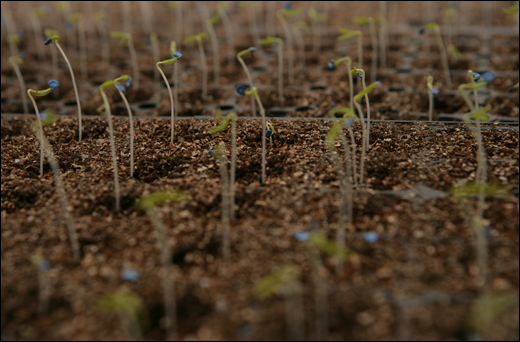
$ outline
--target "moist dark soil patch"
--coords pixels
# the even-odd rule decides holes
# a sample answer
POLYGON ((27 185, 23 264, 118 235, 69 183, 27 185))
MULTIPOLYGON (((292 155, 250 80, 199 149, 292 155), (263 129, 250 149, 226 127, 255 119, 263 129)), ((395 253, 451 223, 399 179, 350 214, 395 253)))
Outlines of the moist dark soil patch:
MULTIPOLYGON (((219 164, 207 151, 222 141, 230 147, 229 132, 212 135, 205 130, 216 125, 214 120, 177 119, 175 143, 169 143, 169 120, 135 120, 135 178, 129 179, 129 147, 128 120, 114 118, 121 187, 121 211, 114 211, 114 190, 106 119, 84 119, 84 142, 77 143, 77 119, 60 119, 44 131, 58 159, 81 245, 81 263, 74 264, 50 167, 46 161, 44 178, 39 178, 39 145, 28 128, 34 118, 2 119, 2 329, 9 335, 27 339, 120 338, 124 335, 116 316, 97 312, 95 300, 125 285, 142 298, 150 320, 144 332, 145 338, 166 339, 161 321, 164 315, 160 259, 156 244, 157 236, 146 215, 133 207, 134 202, 148 192, 165 189, 186 191, 193 197, 189 203, 164 205, 159 212, 168 229, 175 268, 180 338, 209 336, 227 339, 274 339, 285 334, 283 298, 278 296, 261 301, 251 295, 254 284, 281 264, 292 263, 301 268, 307 339, 315 338, 312 276, 306 254, 293 234, 302 230, 317 229, 333 239, 337 228, 339 197, 338 179, 324 141, 330 121, 287 121, 270 119, 276 130, 272 146, 267 148, 267 183, 260 186, 261 149, 260 120, 239 120, 236 197, 236 221, 232 224, 231 263, 226 265, 221 255, 221 198, 219 164), (49 313, 42 317, 37 315, 38 291, 37 270, 29 258, 38 253, 50 261, 49 279, 51 291, 49 313), (119 274, 128 267, 137 270, 141 276, 136 283, 122 281, 119 274), (19 324, 31 324, 32 330, 18 330, 19 324)), ((334 258, 321 255, 328 289, 330 335, 340 339, 390 339, 401 334, 418 338, 462 338, 467 315, 477 297, 473 232, 464 220, 463 211, 448 197, 425 200, 398 194, 421 185, 447 192, 457 182, 475 178, 476 142, 464 125, 400 125, 373 122, 365 174, 368 186, 355 186, 352 228, 348 229, 347 246, 354 254, 346 263, 344 276, 335 276, 334 258), (362 232, 375 231, 381 237, 374 245, 363 240, 362 232)), ((485 217, 492 227, 489 240, 490 287, 495 290, 518 291, 518 198, 511 196, 486 200, 485 217)), ((518 189, 518 130, 482 130, 489 164, 488 180, 518 189)), ((507 318, 495 322, 491 329, 505 338, 515 338, 514 323, 507 318)), ((361 142, 361 127, 354 126, 359 159, 361 142)), ((519 313, 512 307, 505 318, 519 313)))

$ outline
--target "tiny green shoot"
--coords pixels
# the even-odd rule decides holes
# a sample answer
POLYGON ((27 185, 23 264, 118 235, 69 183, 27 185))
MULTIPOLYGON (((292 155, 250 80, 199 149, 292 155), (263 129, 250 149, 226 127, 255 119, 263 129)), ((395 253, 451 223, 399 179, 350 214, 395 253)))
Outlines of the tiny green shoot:
POLYGON ((22 103, 23 105, 24 114, 28 114, 28 109, 25 84, 20 69, 18 65, 24 63, 24 59, 20 57, 11 56, 7 59, 12 66, 14 70, 20 85, 22 103))
POLYGON ((78 141, 81 142, 82 138, 82 120, 80 100, 75 79, 73 70, 67 57, 58 42, 59 36, 57 35, 53 35, 45 41, 44 45, 48 45, 54 42, 54 43, 61 53, 64 58, 66 62, 70 72, 76 98, 78 111, 79 129, 79 137, 78 141))
POLYGON ((362 39, 362 32, 358 30, 353 31, 353 30, 346 29, 342 28, 338 28, 342 34, 338 39, 340 41, 347 40, 353 38, 357 36, 358 38, 358 64, 362 69, 363 65, 363 58, 362 51, 363 53, 362 46, 363 48, 362 39))
POLYGON ((137 91, 139 88, 139 73, 137 57, 134 46, 133 41, 132 34, 130 33, 119 31, 110 31, 110 37, 119 39, 119 43, 120 47, 124 46, 127 41, 128 43, 129 53, 130 53, 133 70, 133 74, 134 86, 137 91))
POLYGON ((284 104, 285 100, 283 96, 283 41, 281 38, 273 37, 269 36, 269 37, 260 40, 259 43, 262 45, 267 45, 275 43, 278 43, 278 74, 279 80, 278 78, 279 98, 280 104, 284 104))
MULTIPOLYGON (((173 52, 172 54, 172 58, 163 61, 159 61, 156 63, 156 67, 159 71, 161 74, 168 89, 169 97, 170 97, 171 109, 171 143, 173 143, 174 137, 174 101, 170 86, 168 81, 163 71, 161 70, 160 65, 169 65, 174 63, 178 61, 182 56, 183 55, 178 52, 173 52)), ((175 84, 175 87, 177 87, 177 84, 175 84)))
POLYGON ((166 326, 169 336, 177 333, 177 312, 175 296, 175 283, 174 270, 172 262, 172 253, 166 227, 160 216, 157 206, 164 203, 181 202, 185 202, 191 199, 190 195, 181 191, 160 191, 142 197, 135 205, 137 208, 146 212, 152 224, 157 232, 158 236, 157 242, 161 253, 161 259, 164 274, 163 279, 163 286, 165 307, 166 319, 166 326))
MULTIPOLYGON (((64 186, 62 181, 60 169, 51 147, 46 138, 44 137, 42 127, 51 125, 54 121, 55 117, 55 113, 49 109, 47 111, 47 117, 41 121, 38 113, 39 120, 38 123, 39 129, 37 128, 35 124, 31 125, 31 130, 38 138, 42 147, 42 149, 46 154, 53 171, 54 179, 61 204, 63 213, 67 227, 74 261, 77 262, 80 260, 80 245, 72 216, 69 208, 69 204, 66 195, 64 186), (39 134, 36 132, 39 130, 39 134)), ((33 98, 30 96, 33 101, 37 114, 38 111, 33 98)), ((38 92, 31 91, 39 96, 44 96, 37 94, 38 92)), ((41 93, 45 92, 50 89, 40 91, 41 93)), ((28 93, 32 90, 28 89, 28 93)))
POLYGON ((442 63, 448 87, 450 90, 452 87, 452 82, 448 64, 447 54, 442 39, 442 37, 439 25, 436 23, 430 23, 426 25, 420 31, 421 34, 425 32, 425 31, 434 30, 438 46, 441 55, 442 63))
POLYGON ((184 39, 183 44, 184 45, 191 42, 196 41, 198 45, 201 60, 201 64, 203 72, 203 82, 202 89, 203 87, 202 95, 203 99, 207 97, 208 71, 206 58, 202 41, 202 39, 207 39, 208 35, 203 32, 196 34, 192 35, 184 39))
POLYGON ((301 8, 292 10, 283 8, 278 10, 277 10, 276 14, 282 25, 285 32, 287 45, 286 43, 288 60, 288 64, 289 84, 294 84, 294 54, 292 40, 292 36, 291 31, 285 17, 293 17, 299 15, 301 12, 301 8))

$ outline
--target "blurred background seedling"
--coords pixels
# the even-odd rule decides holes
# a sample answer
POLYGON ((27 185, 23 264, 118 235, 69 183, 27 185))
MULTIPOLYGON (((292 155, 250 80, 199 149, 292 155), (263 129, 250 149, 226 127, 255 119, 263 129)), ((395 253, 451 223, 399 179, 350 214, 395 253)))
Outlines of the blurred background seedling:
POLYGON ((305 58, 305 46, 304 39, 301 32, 302 30, 306 33, 311 33, 311 28, 305 21, 301 20, 296 22, 296 23, 292 25, 292 33, 294 34, 298 48, 299 73, 304 72, 306 63, 305 58))
POLYGON ((321 39, 322 23, 326 24, 327 16, 325 13, 320 13, 314 8, 310 8, 307 13, 311 21, 312 30, 313 36, 313 50, 314 54, 321 54, 321 46, 322 44, 321 39))
POLYGON ((20 84, 21 96, 23 106, 24 114, 28 114, 28 109, 25 84, 19 67, 18 64, 23 64, 24 62, 24 58, 20 57, 11 56, 7 59, 13 68, 18 80, 19 84, 20 84))
POLYGON ((351 30, 342 28, 338 28, 342 34, 342 35, 338 37, 338 40, 341 41, 351 39, 357 36, 358 38, 358 61, 357 66, 358 64, 361 70, 363 67, 363 54, 362 47, 363 49, 362 36, 362 32, 358 30, 351 30))
POLYGON ((374 17, 369 17, 355 16, 353 19, 355 24, 358 26, 363 26, 368 24, 371 38, 372 50, 372 55, 371 78, 371 83, 375 82, 376 78, 378 61, 378 47, 377 43, 376 24, 374 17))
POLYGON ((78 39, 80 62, 81 77, 88 77, 87 56, 87 51, 85 25, 85 17, 83 13, 79 12, 75 12, 68 16, 68 22, 73 24, 77 23, 78 39))
MULTIPOLYGON (((256 47, 250 47, 247 49, 243 50, 236 55, 237 58, 246 73, 251 90, 254 86, 253 80, 249 71, 242 57, 243 56, 250 53, 254 53, 255 50, 256 52, 256 47)), ((256 118, 256 111, 255 100, 252 96, 251 100, 252 116, 256 118)))
POLYGON ((110 37, 119 39, 119 46, 123 48, 126 43, 128 43, 129 52, 130 54, 133 72, 134 89, 139 90, 140 83, 139 82, 139 71, 137 57, 134 46, 133 41, 132 34, 130 33, 119 31, 110 31, 110 37))
POLYGON ((267 45, 275 43, 278 43, 278 78, 279 98, 280 103, 282 106, 285 100, 283 96, 283 41, 281 38, 273 37, 269 36, 269 37, 260 40, 259 43, 262 45, 267 45))
MULTIPOLYGON (((161 70, 160 65, 169 65, 179 61, 182 56, 183 55, 179 52, 173 52, 172 54, 172 58, 167 60, 162 61, 158 61, 156 64, 156 68, 158 69, 162 76, 167 87, 170 99, 171 109, 171 143, 173 143, 174 137, 174 119, 175 115, 174 110, 174 100, 170 86, 168 80, 165 75, 163 71, 161 70)), ((176 84, 173 85, 176 89, 179 86, 176 84)))
POLYGON ((439 96, 439 92, 438 90, 433 88, 433 76, 428 76, 427 83, 428 94, 429 100, 429 114, 428 112, 429 121, 432 121, 434 106, 434 100, 438 100, 439 96))
POLYGON ((208 35, 202 31, 201 33, 195 34, 188 37, 183 41, 183 46, 191 42, 196 41, 198 45, 201 61, 201 65, 203 73, 202 95, 203 99, 207 98, 208 71, 206 58, 203 45, 202 43, 202 39, 207 39, 208 35))
POLYGON ((288 83, 293 85, 294 81, 294 53, 292 41, 292 34, 288 23, 285 18, 295 17, 301 13, 301 8, 292 10, 290 9, 283 8, 276 11, 276 15, 283 27, 286 37, 286 44, 288 63, 288 83))
POLYGON ((429 23, 422 28, 419 32, 421 35, 428 31, 432 30, 434 31, 441 57, 443 67, 448 88, 452 90, 452 83, 451 76, 449 68, 446 50, 443 43, 439 25, 436 23, 429 23))
POLYGON ((129 118, 130 136, 130 177, 133 178, 134 164, 134 128, 132 112, 128 102, 124 93, 126 89, 132 86, 132 79, 129 75, 124 75, 114 80, 116 83, 115 87, 123 100, 127 110, 129 118), (121 84, 121 81, 123 81, 125 85, 121 84))

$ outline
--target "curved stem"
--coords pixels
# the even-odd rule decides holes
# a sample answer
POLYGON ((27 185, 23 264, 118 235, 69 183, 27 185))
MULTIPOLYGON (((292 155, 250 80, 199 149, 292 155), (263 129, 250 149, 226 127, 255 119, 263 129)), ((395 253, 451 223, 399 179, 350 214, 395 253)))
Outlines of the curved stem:
POLYGON ((266 140, 265 129, 266 131, 265 111, 263 106, 257 93, 256 91, 254 95, 260 109, 260 113, 262 117, 262 129, 261 133, 262 137, 262 185, 265 184, 265 171, 266 149, 266 140))
POLYGON ((115 209, 119 211, 120 201, 119 188, 118 171, 116 154, 114 137, 112 121, 110 106, 106 95, 102 87, 100 87, 100 91, 105 105, 106 114, 108 119, 111 146, 111 150, 113 165, 114 172, 115 192, 115 198, 116 202, 115 209))
POLYGON ((116 87, 118 91, 124 102, 128 112, 129 117, 130 135, 130 152, 131 156, 130 163, 130 177, 133 178, 134 162, 134 137, 133 122, 133 118, 132 114, 131 109, 125 95, 124 94, 120 89, 116 87))
POLYGON ((174 135, 174 101, 169 83, 165 75, 159 66, 160 62, 156 62, 156 68, 158 69, 162 76, 166 84, 170 98, 171 106, 171 143, 173 143, 174 135))
POLYGON ((77 102, 78 111, 79 127, 79 142, 81 142, 82 138, 82 121, 80 100, 78 92, 74 75, 72 68, 69 61, 61 47, 58 42, 58 40, 54 40, 55 43, 58 48, 59 49, 67 64, 70 72, 73 84, 75 94, 77 102))
MULTIPOLYGON (((245 71, 251 88, 251 90, 254 86, 253 81, 250 73, 245 63, 240 55, 238 53, 237 58, 245 71)), ((254 98, 251 98, 252 106, 253 117, 256 117, 256 113, 255 102, 254 98)))
POLYGON ((27 93, 33 104, 37 117, 39 125, 40 139, 40 143, 41 147, 40 152, 40 177, 44 176, 43 175, 43 151, 44 147, 42 142, 44 138, 43 135, 43 128, 40 114, 36 103, 34 99, 31 94, 32 89, 27 89, 27 93))
POLYGON ((9 62, 12 66, 14 70, 20 84, 22 102, 23 106, 24 114, 28 114, 28 109, 25 85, 22 75, 17 63, 9 59, 9 62))

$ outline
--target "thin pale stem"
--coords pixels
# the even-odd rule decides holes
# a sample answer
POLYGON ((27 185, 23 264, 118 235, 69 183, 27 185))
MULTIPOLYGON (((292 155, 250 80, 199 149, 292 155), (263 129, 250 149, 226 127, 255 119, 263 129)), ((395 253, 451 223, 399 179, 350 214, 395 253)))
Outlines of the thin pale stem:
POLYGON ((131 109, 125 95, 124 94, 118 87, 117 89, 125 104, 129 116, 130 136, 130 152, 131 156, 130 161, 130 177, 133 178, 134 162, 134 137, 133 122, 133 118, 132 114, 131 109))
POLYGON ((68 66, 70 72, 76 98, 77 102, 78 113, 79 127, 79 142, 81 142, 82 138, 82 120, 81 109, 80 100, 74 75, 74 73, 69 61, 61 47, 58 42, 58 40, 54 40, 54 42, 60 51, 66 62, 68 66))
POLYGON ((256 12, 254 6, 255 6, 255 2, 251 2, 248 6, 249 23, 251 34, 255 43, 255 47, 259 50, 261 50, 261 44, 259 44, 260 39, 260 35, 258 31, 256 19, 256 12))
POLYGON ((441 55, 442 62, 448 87, 450 90, 452 87, 452 82, 448 64, 448 61, 446 51, 443 44, 440 29, 436 26, 435 32, 438 45, 441 55))
POLYGON ((214 29, 213 25, 206 20, 206 26, 209 33, 210 38, 212 46, 213 54, 213 68, 214 82, 219 85, 220 75, 220 64, 219 49, 217 37, 214 29))
POLYGON ((34 99, 31 94, 31 89, 30 89, 26 91, 33 104, 37 117, 39 125, 40 138, 39 136, 39 138, 41 147, 40 152, 40 177, 44 176, 43 175, 43 156, 44 152, 43 151, 44 147, 42 143, 43 139, 44 139, 43 134, 43 128, 40 114, 36 103, 34 99))
MULTIPOLYGON (((37 15, 36 15, 31 11, 30 10, 29 16, 33 30, 34 37, 36 42, 40 41, 42 36, 42 32, 41 23, 37 15)), ((45 60, 44 46, 41 45, 43 44, 36 44, 37 48, 38 55, 38 59, 41 61, 45 60)))
POLYGON ((353 176, 354 184, 357 184, 357 175, 356 156, 356 146, 355 139, 353 131, 351 127, 348 127, 349 134, 351 138, 352 154, 352 172, 353 176))
POLYGON ((279 91, 279 99, 281 104, 282 104, 286 101, 285 100, 283 96, 283 44, 282 40, 278 40, 278 69, 279 77, 278 81, 279 91))
MULTIPOLYGON (((245 63, 240 55, 237 55, 237 58, 245 71, 248 79, 251 90, 254 86, 253 81, 250 73, 245 63)), ((252 106, 252 111, 253 117, 256 117, 256 113, 255 102, 254 98, 251 98, 252 106)))
POLYGON ((114 137, 112 121, 110 106, 106 95, 102 87, 100 90, 105 106, 105 109, 108 121, 109 127, 111 150, 113 165, 114 174, 115 190, 115 207, 116 211, 119 210, 120 204, 119 182, 118 177, 118 172, 117 161, 114 137))
POLYGON ((137 58, 133 42, 132 36, 130 33, 128 36, 128 40, 129 52, 130 52, 133 69, 133 73, 134 75, 133 80, 135 89, 138 90, 139 88, 139 74, 137 58))
POLYGON ((9 60, 9 61, 13 68, 20 84, 21 93, 21 97, 23 106, 24 114, 28 114, 28 107, 27 102, 25 82, 24 81, 20 70, 17 63, 13 61, 9 60))
POLYGON ((266 124, 265 111, 263 106, 257 93, 256 91, 255 94, 255 98, 258 104, 260 109, 260 113, 262 117, 262 129, 261 133, 262 137, 262 185, 265 184, 265 176, 266 148, 266 133, 265 135, 266 128, 266 124))
POLYGON ((230 223, 229 211, 230 201, 230 196, 229 191, 230 187, 227 169, 226 163, 225 150, 224 150, 220 158, 221 171, 222 187, 222 215, 223 233, 223 250, 224 260, 226 264, 230 262, 230 243, 229 239, 230 223))
MULTIPOLYGON (((474 100, 475 104, 475 109, 473 110, 478 110, 479 108, 479 104, 478 100, 477 89, 473 89, 474 100)), ((471 78, 472 84, 475 85, 475 82, 472 76, 471 78)))
POLYGON ((372 56, 371 77, 371 83, 375 82, 377 78, 377 74, 378 54, 378 48, 376 30, 374 19, 371 16, 369 19, 369 25, 372 43, 372 56))
POLYGON ((294 54, 292 40, 292 36, 288 25, 286 20, 285 19, 283 14, 279 11, 278 10, 277 15, 277 16, 281 23, 286 35, 287 48, 288 60, 288 73, 289 77, 288 81, 289 85, 294 83, 294 54))
MULTIPOLYGON (((52 71, 52 79, 58 79, 58 70, 57 53, 56 49, 51 47, 51 51, 52 67, 51 65, 52 71)), ((59 91, 59 89, 55 90, 58 91, 59 91)))
MULTIPOLYGON (((154 58, 154 60, 158 60, 160 59, 160 55, 159 48, 157 40, 157 36, 155 34, 155 36, 152 40, 151 38, 152 51, 154 58)), ((159 74, 157 70, 154 70, 154 82, 157 82, 158 80, 159 74)))
POLYGON ((73 255, 74 261, 78 262, 80 259, 80 247, 72 216, 70 212, 68 201, 66 197, 64 188, 58 163, 52 151, 52 149, 45 138, 41 131, 39 136, 40 142, 47 155, 50 164, 53 171, 54 178, 56 186, 60 200, 68 231, 73 255))
POLYGON ((164 73, 159 66, 160 62, 156 62, 156 68, 158 69, 162 76, 165 82, 168 89, 168 93, 170 98, 171 108, 171 143, 173 143, 174 137, 174 100, 172 94, 171 88, 167 79, 164 73))
POLYGON ((231 140, 232 140, 231 161, 230 182, 229 186, 230 190, 230 205, 229 203, 230 214, 229 216, 231 221, 234 221, 235 213, 235 185, 236 163, 236 150, 237 146, 236 137, 236 123, 237 119, 232 117, 231 127, 231 131, 232 135, 231 140))
POLYGON ((102 49, 101 53, 103 62, 109 64, 110 62, 110 57, 109 40, 107 31, 103 21, 100 20, 96 22, 96 26, 100 35, 100 37, 102 49))
POLYGON ((386 67, 386 50, 387 38, 386 40, 387 32, 387 22, 386 18, 387 14, 387 6, 386 1, 380 1, 380 11, 381 15, 380 30, 380 52, 381 66, 384 70, 386 67))
POLYGON ((358 36, 358 57, 359 69, 363 69, 363 48, 362 37, 362 33, 359 33, 358 36))
POLYGON ((433 95, 431 91, 429 90, 428 89, 429 99, 429 121, 432 121, 433 108, 434 106, 433 95))
POLYGON ((232 25, 230 20, 225 10, 224 9, 221 13, 222 21, 226 32, 228 47, 228 62, 231 67, 234 63, 235 49, 234 35, 233 34, 232 25))
POLYGON ((202 94, 203 98, 207 98, 207 91, 208 75, 207 64, 203 46, 202 41, 200 37, 197 37, 197 42, 198 44, 201 61, 203 72, 203 92, 202 94))
POLYGON ((364 179, 364 165, 366 145, 366 138, 365 140, 366 134, 366 130, 364 122, 364 117, 363 112, 359 103, 355 102, 356 107, 358 111, 359 117, 361 121, 362 131, 363 129, 362 148, 361 164, 360 177, 360 183, 363 183, 364 179))
MULTIPOLYGON (((367 150, 370 146, 369 140, 370 136, 370 105, 368 97, 368 92, 366 95, 365 93, 365 98, 367 109, 367 117, 366 128, 367 126, 366 135, 366 148, 367 150)), ((364 73, 362 81, 363 85, 363 90, 367 89, 366 88, 365 78, 366 78, 364 73)))
POLYGON ((306 69, 305 68, 305 50, 304 41, 302 35, 300 31, 297 27, 293 27, 293 31, 296 38, 296 42, 298 46, 298 53, 299 67, 299 71, 301 72, 306 69))
POLYGON ((80 55, 80 62, 81 74, 84 78, 88 77, 87 54, 86 34, 85 29, 85 21, 84 19, 80 19, 78 25, 78 35, 80 55))
POLYGON ((178 114, 179 109, 178 98, 178 90, 180 85, 179 82, 179 75, 178 77, 179 72, 178 67, 178 63, 174 63, 174 104, 175 102, 174 109, 174 118, 176 114, 177 116, 178 114))

